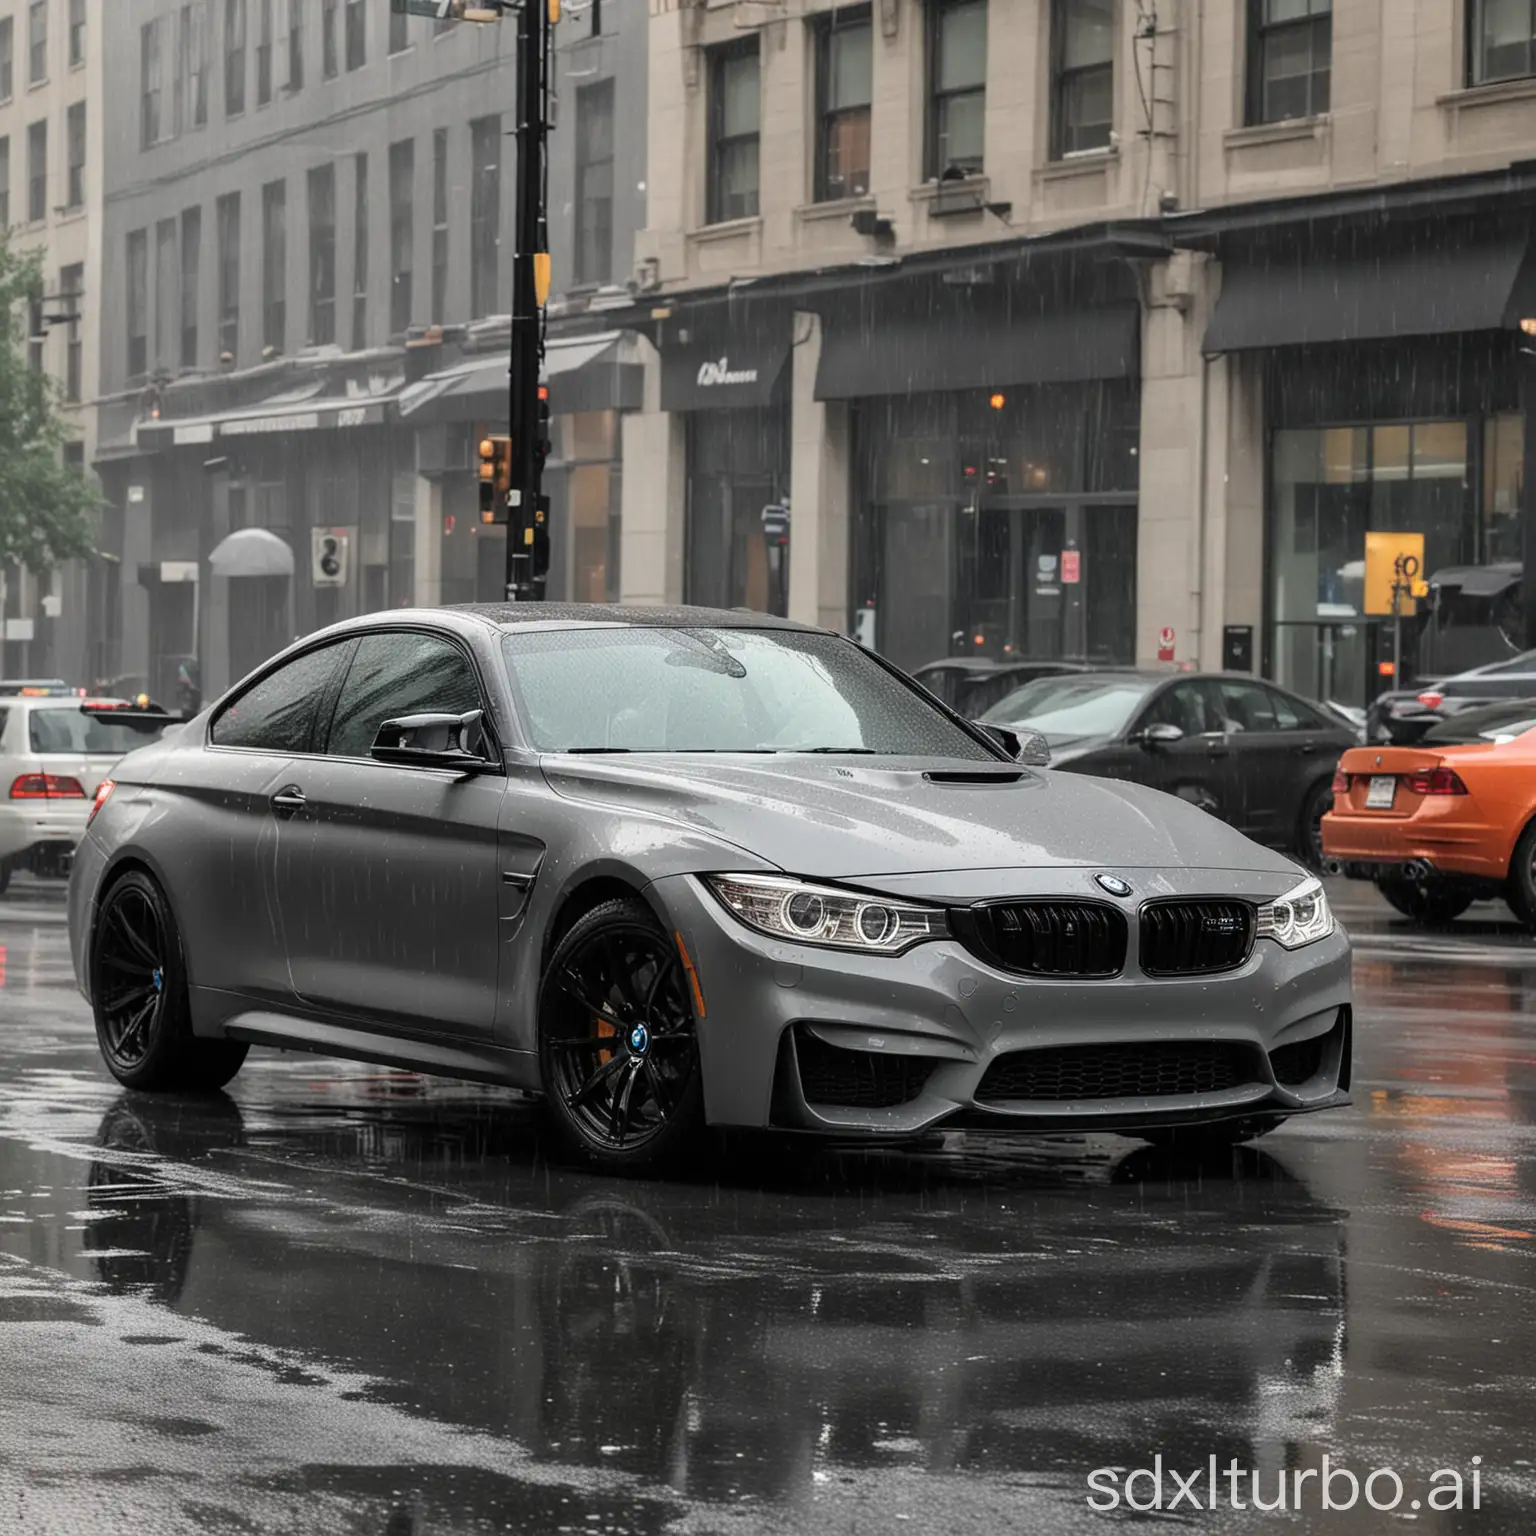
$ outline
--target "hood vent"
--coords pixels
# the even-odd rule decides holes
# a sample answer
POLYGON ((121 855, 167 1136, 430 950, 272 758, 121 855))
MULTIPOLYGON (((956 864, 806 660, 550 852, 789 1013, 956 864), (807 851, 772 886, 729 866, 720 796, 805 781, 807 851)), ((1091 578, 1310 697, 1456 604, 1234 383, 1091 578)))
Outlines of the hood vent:
POLYGON ((986 772, 955 770, 926 771, 923 776, 927 781, 939 784, 965 786, 999 786, 1019 783, 1025 776, 1024 772, 1017 771, 986 772))

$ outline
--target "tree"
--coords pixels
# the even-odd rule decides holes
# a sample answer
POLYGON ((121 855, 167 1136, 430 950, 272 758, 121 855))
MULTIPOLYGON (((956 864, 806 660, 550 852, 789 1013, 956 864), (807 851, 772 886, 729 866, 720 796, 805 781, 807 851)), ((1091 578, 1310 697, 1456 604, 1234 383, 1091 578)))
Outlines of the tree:
POLYGON ((85 556, 95 549, 100 497, 81 471, 63 461, 63 447, 74 435, 61 412, 62 392, 57 382, 30 364, 26 351, 29 309, 44 293, 41 252, 15 251, 6 235, 0 232, 0 567, 16 564, 38 573, 69 559, 85 556))

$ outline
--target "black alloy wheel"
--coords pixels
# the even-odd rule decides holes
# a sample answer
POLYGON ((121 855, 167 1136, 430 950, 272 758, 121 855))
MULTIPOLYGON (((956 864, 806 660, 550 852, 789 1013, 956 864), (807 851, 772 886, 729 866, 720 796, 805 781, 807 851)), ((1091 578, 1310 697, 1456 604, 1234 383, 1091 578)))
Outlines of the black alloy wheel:
POLYGON ((702 1126, 702 1088, 690 987, 674 944, 642 900, 626 899, 607 902, 579 919, 556 946, 541 983, 539 1044, 543 1085, 554 1124, 567 1145, 591 1162, 621 1170, 646 1170, 660 1166, 679 1154, 702 1126))
POLYGON ((1510 862, 1504 896, 1517 919, 1531 931, 1536 933, 1536 821, 1532 821, 1524 830, 1516 846, 1510 862))
POLYGON ((162 890, 147 874, 134 869, 115 882, 100 901, 91 943, 91 993, 99 1046, 109 1071, 123 1086, 150 1092, 184 1089, 207 1091, 222 1087, 239 1069, 249 1048, 238 1042, 198 1039, 192 1034, 183 955, 179 932, 162 890))

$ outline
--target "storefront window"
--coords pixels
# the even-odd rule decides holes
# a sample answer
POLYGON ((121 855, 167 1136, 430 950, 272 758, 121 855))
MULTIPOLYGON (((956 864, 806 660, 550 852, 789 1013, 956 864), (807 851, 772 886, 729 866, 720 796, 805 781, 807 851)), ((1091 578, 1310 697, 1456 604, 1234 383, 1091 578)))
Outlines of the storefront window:
POLYGON ((615 448, 617 412, 606 411, 571 414, 560 419, 564 434, 563 456, 568 466, 566 512, 570 535, 568 592, 571 601, 598 603, 617 600, 619 587, 615 448))
POLYGON ((1524 420, 1517 413, 1489 419, 1484 426, 1483 514, 1485 557, 1490 562, 1517 561, 1523 558, 1522 532, 1519 515, 1523 476, 1524 420))
MULTIPOLYGON (((1425 539, 1424 577, 1453 565, 1492 558, 1473 512, 1472 493, 1476 469, 1470 453, 1480 440, 1498 446, 1498 423, 1490 420, 1481 439, 1461 419, 1278 431, 1272 446, 1271 612, 1276 625, 1274 668, 1276 679, 1314 696, 1361 704, 1374 690, 1383 663, 1392 663, 1391 647, 1370 632, 1385 621, 1363 614, 1366 532, 1421 533, 1425 539)), ((1492 524, 1490 490, 1485 493, 1485 519, 1492 524)), ((1418 646, 1421 628, 1413 625, 1408 638, 1418 646)), ((1405 643, 1405 669, 1416 664, 1405 643)))
POLYGON ((1132 384, 1110 383, 897 397, 870 402, 859 410, 852 580, 855 633, 908 669, 957 653, 995 659, 1076 657, 1124 664, 1134 660, 1138 396, 1132 384))
POLYGON ((762 409, 745 408, 695 412, 690 415, 690 457, 687 520, 686 602, 718 608, 743 607, 782 614, 787 610, 781 571, 770 561, 762 514, 765 507, 781 503, 789 494, 788 409, 778 406, 762 409))

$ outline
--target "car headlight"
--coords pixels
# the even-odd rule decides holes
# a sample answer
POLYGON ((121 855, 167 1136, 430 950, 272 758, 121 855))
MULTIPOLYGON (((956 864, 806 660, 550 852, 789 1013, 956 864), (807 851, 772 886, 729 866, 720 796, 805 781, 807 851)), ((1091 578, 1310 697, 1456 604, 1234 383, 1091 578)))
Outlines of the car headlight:
POLYGON ((710 875, 703 878, 711 892, 742 924, 774 938, 823 947, 896 956, 920 942, 949 935, 944 909, 896 901, 806 882, 792 877, 748 875, 710 875))
POLYGON ((1316 878, 1309 878, 1277 900, 1258 907, 1256 937, 1273 939, 1288 950, 1294 950, 1327 937, 1335 931, 1335 921, 1321 883, 1316 878))

